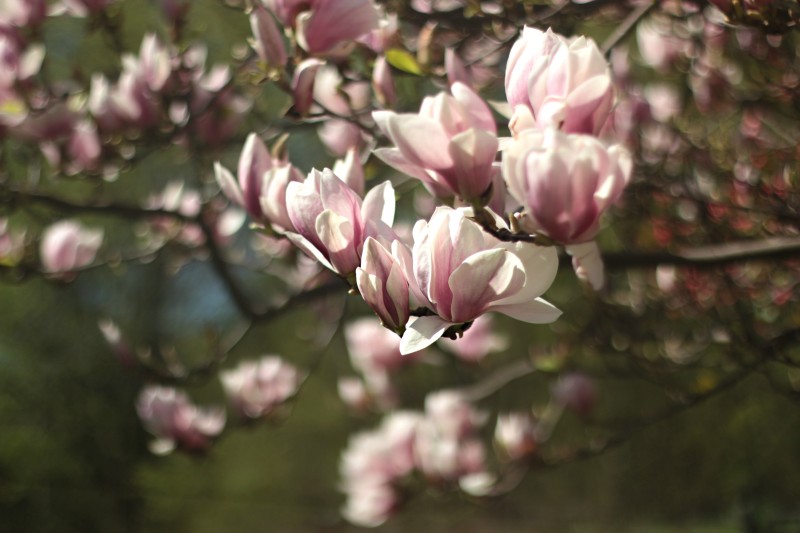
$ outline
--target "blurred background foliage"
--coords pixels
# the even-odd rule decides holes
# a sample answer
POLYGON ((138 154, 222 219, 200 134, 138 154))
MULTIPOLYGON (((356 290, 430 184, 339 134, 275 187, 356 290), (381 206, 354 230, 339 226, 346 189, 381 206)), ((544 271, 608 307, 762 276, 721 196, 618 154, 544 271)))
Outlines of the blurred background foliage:
MULTIPOLYGON (((332 294, 319 305, 301 306, 248 330, 223 365, 272 352, 314 372, 284 420, 227 431, 207 456, 152 456, 133 406, 144 377, 115 359, 97 327, 98 319, 111 318, 142 344, 172 344, 188 364, 204 362, 210 342, 244 331, 244 321, 208 262, 184 258, 179 247, 165 252, 142 263, 118 261, 84 272, 72 283, 50 282, 34 277, 0 287, 0 532, 85 532, 356 531, 339 516, 338 459, 350 433, 375 425, 376 417, 353 418, 338 399, 336 378, 351 373, 341 328, 320 326, 322 308, 346 306, 345 317, 369 314, 365 306, 343 294, 332 294)), ((627 439, 601 453, 555 466, 539 465, 507 496, 479 501, 431 490, 413 496, 406 509, 379 531, 485 532, 490 531, 626 531, 771 532, 800 530, 800 411, 795 398, 778 394, 763 373, 753 373, 705 401, 633 432, 627 439)), ((566 338, 571 362, 595 377, 600 395, 596 420, 645 417, 671 404, 670 386, 699 393, 716 385, 727 360, 738 360, 735 345, 741 325, 730 321, 730 300, 739 292, 719 287, 707 304, 661 305, 647 296, 654 288, 654 268, 613 272, 611 285, 620 291, 603 301, 576 282, 571 272, 563 271, 546 297, 564 311, 564 319, 546 328, 496 319, 497 328, 511 339, 511 347, 474 368, 462 368, 449 359, 439 366, 415 366, 400 373, 405 405, 418 408, 429 390, 473 383, 493 369, 533 354, 546 354, 566 338), (669 336, 701 342, 710 371, 690 365, 654 383, 641 370, 666 358, 660 341, 669 336), (734 342, 708 341, 719 327, 725 329, 734 342)), ((44 78, 86 80, 96 71, 115 77, 121 68, 116 48, 134 53, 146 31, 169 34, 154 2, 127 0, 108 9, 117 29, 111 37, 91 19, 51 18, 41 30, 47 53, 44 78)), ((254 108, 237 139, 222 148, 193 153, 145 139, 134 163, 124 168, 118 180, 102 186, 112 199, 140 198, 178 179, 199 190, 208 190, 214 159, 233 167, 246 131, 261 130, 289 104, 286 96, 266 86, 253 88, 254 108)), ((250 28, 241 10, 216 0, 193 0, 181 43, 201 42, 208 47, 210 64, 242 56, 250 28)), ((652 244, 640 221, 658 213, 657 199, 631 196, 603 238, 607 250, 652 244)), ((545 364, 540 372, 515 381, 481 404, 505 411, 546 400, 552 379, 545 364)), ((290 159, 303 170, 332 164, 310 126, 291 131, 290 159)), ((560 447, 597 438, 598 452, 602 447, 602 429, 567 413, 558 428, 560 447)), ((37 155, 16 139, 4 139, 5 172, 25 176, 37 155)), ((234 274, 248 285, 252 300, 268 302, 280 288, 280 280, 241 268, 234 274)), ((616 27, 611 20, 559 17, 561 33, 585 32, 601 41, 616 27)), ((130 220, 94 215, 81 218, 104 225, 108 242, 124 245, 136 236, 130 220)), ((402 108, 415 109, 420 96, 435 91, 429 83, 398 73, 402 108)), ((200 405, 221 402, 222 389, 212 374, 189 385, 192 396, 200 405)), ((70 179, 52 186, 65 197, 83 198, 92 191, 70 179)), ((796 306, 776 308, 769 323, 799 324, 796 306)), ((796 266, 762 266, 768 278, 796 277, 796 266)), ((686 135, 702 137, 712 118, 699 114, 686 135)), ((743 303, 747 317, 773 304, 755 299, 743 303)), ((667 228, 675 222, 672 203, 662 208, 667 228)), ((674 177, 654 173, 651 185, 663 186, 674 177)), ((687 77, 679 69, 666 76, 679 86, 687 77)), ((45 224, 54 213, 44 213, 30 225, 45 224)), ((375 164, 366 170, 374 178, 381 172, 375 164)), ((728 232, 728 225, 704 225, 728 232)), ((713 279, 720 271, 702 273, 713 279)))

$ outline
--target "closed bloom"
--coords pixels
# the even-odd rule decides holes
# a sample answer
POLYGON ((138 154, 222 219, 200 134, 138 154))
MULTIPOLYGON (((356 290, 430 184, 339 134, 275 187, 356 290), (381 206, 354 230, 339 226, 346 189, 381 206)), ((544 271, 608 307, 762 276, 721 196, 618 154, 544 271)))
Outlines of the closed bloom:
POLYGON ((557 252, 551 247, 541 247, 525 243, 501 242, 487 234, 474 222, 468 219, 463 211, 445 207, 438 207, 429 222, 419 221, 414 228, 413 265, 415 278, 431 309, 437 315, 420 317, 409 322, 401 342, 401 353, 407 353, 424 348, 439 339, 450 326, 470 322, 487 312, 498 312, 529 323, 550 323, 560 315, 560 311, 539 297, 553 282, 558 266, 557 252))
POLYGON ((443 92, 434 97, 425 97, 418 114, 399 114, 389 111, 375 111, 373 116, 377 124, 394 144, 395 148, 383 148, 375 151, 376 155, 396 169, 421 180, 433 195, 442 198, 457 196, 466 201, 482 200, 491 184, 494 174, 493 165, 499 144, 496 134, 496 126, 490 108, 471 88, 457 81, 451 88, 452 95, 443 92))
POLYGON ((334 53, 340 49, 340 45, 345 45, 359 37, 377 28, 379 23, 379 12, 372 0, 310 0, 310 10, 299 13, 296 20, 297 42, 303 49, 312 54, 321 54, 334 53))
POLYGON ((223 430, 226 422, 225 411, 220 407, 205 409, 195 406, 186 394, 171 387, 149 386, 141 391, 136 406, 137 412, 145 428, 158 439, 150 445, 152 453, 166 454, 177 448, 194 453, 201 453, 209 449, 214 440, 223 430))
POLYGON ((380 318, 383 326, 399 333, 402 332, 409 317, 411 296, 415 295, 414 300, 420 304, 424 301, 411 271, 412 261, 411 251, 405 244, 395 239, 388 248, 369 236, 365 242, 360 266, 356 271, 356 279, 359 290, 365 301, 380 318))
POLYGON ((226 196, 237 205, 244 207, 250 216, 257 221, 271 223, 279 229, 287 229, 292 227, 286 210, 285 193, 288 184, 293 181, 302 181, 302 176, 299 171, 287 162, 273 159, 264 143, 255 133, 250 133, 242 150, 238 164, 237 175, 238 180, 224 167, 219 162, 215 163, 215 176, 220 187, 226 196))
POLYGON ((43 234, 40 249, 40 258, 45 272, 58 273, 72 272, 92 263, 103 240, 103 231, 98 229, 90 229, 73 220, 63 220, 48 227, 43 234))
POLYGON ((255 419, 269 416, 296 393, 302 379, 301 373, 293 366, 277 356, 267 355, 256 361, 245 361, 236 368, 220 373, 220 379, 229 401, 240 416, 255 419))
POLYGON ((270 13, 257 3, 250 15, 250 23, 254 38, 252 45, 262 62, 269 67, 281 67, 286 63, 287 55, 283 40, 280 32, 275 21, 270 13))
POLYGON ((529 231, 541 231, 560 243, 573 244, 591 241, 598 232, 600 217, 619 197, 629 180, 632 164, 629 154, 620 146, 605 147, 598 139, 584 135, 568 135, 553 128, 544 131, 530 130, 524 132, 511 142, 503 157, 503 171, 510 193, 524 208, 523 224, 529 231))
POLYGON ((360 264, 364 242, 368 236, 391 240, 393 233, 390 228, 394 218, 395 202, 393 189, 388 181, 370 190, 363 200, 328 168, 320 172, 314 169, 303 183, 292 182, 287 187, 286 197, 287 211, 295 232, 287 232, 287 236, 306 253, 343 277, 352 275, 360 264))
POLYGON ((514 111, 510 126, 514 134, 531 127, 543 128, 552 124, 570 133, 584 133, 597 135, 607 120, 613 104, 614 94, 610 70, 606 60, 593 40, 582 37, 569 40, 550 31, 544 32, 527 26, 512 48, 506 68, 505 79, 506 96, 514 111))

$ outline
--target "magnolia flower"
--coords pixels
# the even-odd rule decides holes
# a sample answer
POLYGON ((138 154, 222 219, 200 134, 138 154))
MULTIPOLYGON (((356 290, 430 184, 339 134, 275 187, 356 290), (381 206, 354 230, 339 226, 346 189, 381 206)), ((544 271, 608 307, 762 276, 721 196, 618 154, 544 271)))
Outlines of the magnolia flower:
POLYGON ((286 210, 285 195, 288 184, 293 181, 302 181, 302 176, 296 168, 284 161, 273 159, 264 143, 255 133, 251 133, 247 138, 240 156, 237 174, 238 182, 229 171, 218 162, 215 163, 215 176, 220 187, 226 196, 236 204, 244 207, 250 216, 257 221, 270 223, 280 229, 290 229, 292 226, 286 210))
POLYGON ((256 361, 245 361, 235 368, 227 371, 220 372, 220 379, 230 403, 241 416, 254 419, 268 416, 296 393, 303 377, 294 366, 286 362, 277 356, 267 355, 256 361))
POLYGON ((171 387, 149 386, 141 391, 135 408, 145 428, 158 439, 150 445, 152 453, 161 454, 168 454, 177 447, 188 452, 200 453, 210 448, 214 438, 221 433, 225 425, 226 419, 224 410, 218 407, 207 409, 200 408, 191 403, 186 394, 171 387))
POLYGON ((383 326, 401 334, 410 316, 410 309, 422 305, 425 300, 418 287, 411 271, 412 265, 412 257, 411 250, 401 242, 395 239, 388 248, 369 236, 365 242, 360 267, 356 269, 356 281, 360 292, 365 301, 381 320, 383 326), (412 297, 415 303, 411 304, 412 297))
POLYGON ((503 156, 503 172, 510 195, 526 209, 522 219, 531 231, 541 231, 560 243, 573 244, 591 241, 598 232, 600 217, 619 197, 629 180, 632 164, 629 154, 620 146, 606 147, 594 137, 583 135, 568 135, 552 127, 544 131, 530 130, 523 132, 510 143, 503 156))
POLYGON ((73 272, 92 263, 103 240, 103 231, 99 229, 90 229, 73 220, 62 220, 48 227, 43 232, 40 249, 40 258, 45 272, 58 273, 73 272))
POLYGON ((529 323, 550 323, 560 315, 560 311, 539 297, 553 282, 558 266, 557 252, 551 247, 541 247, 525 243, 513 243, 501 242, 485 233, 477 224, 467 218, 464 211, 445 207, 438 207, 429 222, 418 221, 414 228, 413 265, 414 275, 435 316, 423 316, 409 321, 401 342, 401 352, 405 354, 422 349, 439 339, 449 327, 473 321, 486 312, 498 312, 529 323))
POLYGON ((440 391, 427 396, 425 402, 425 418, 417 425, 414 446, 415 460, 419 469, 432 481, 455 481, 465 476, 485 471, 485 449, 477 434, 479 428, 486 420, 485 414, 477 411, 462 395, 454 391, 440 391))
POLYGON ((323 265, 344 277, 352 275, 360 263, 364 242, 368 236, 391 240, 393 233, 390 228, 394 218, 395 205, 394 190, 388 181, 370 190, 363 200, 328 168, 320 172, 314 169, 303 183, 293 182, 286 187, 286 208, 295 232, 287 232, 287 236, 306 253, 320 261, 323 265))
POLYGON ((499 143, 496 134, 496 127, 491 111, 484 101, 468 86, 458 82, 451 86, 452 95, 443 92, 434 97, 425 97, 418 114, 399 114, 389 111, 374 111, 373 116, 377 124, 397 147, 377 149, 374 154, 398 170, 421 180, 433 195, 442 198, 459 197, 465 201, 483 200, 495 176, 493 166, 499 143))
POLYGON ((286 63, 287 55, 283 40, 280 32, 271 14, 264 8, 257 3, 250 15, 250 23, 254 38, 253 39, 252 46, 263 63, 269 67, 281 67, 286 63))
POLYGON ((300 115, 307 115, 309 112, 314 101, 315 83, 317 72, 326 62, 316 58, 310 58, 301 62, 294 71, 291 87, 293 92, 294 108, 300 115))
POLYGON ((544 32, 527 26, 511 50, 505 73, 505 85, 507 100, 514 110, 510 128, 514 134, 531 127, 543 128, 550 125, 555 125, 570 133, 584 133, 597 135, 605 123, 613 105, 614 95, 611 73, 607 62, 594 41, 583 37, 569 40, 550 31, 544 32))
POLYGON ((498 416, 495 428, 495 441, 499 447, 512 460, 518 460, 530 455, 535 451, 538 446, 534 420, 531 414, 526 412, 520 412, 516 413, 510 413, 498 416))
POLYGON ((355 524, 366 527, 375 527, 386 521, 397 506, 400 499, 394 486, 396 482, 410 473, 415 465, 413 450, 416 431, 422 417, 419 413, 400 411, 387 416, 379 427, 372 431, 359 433, 351 437, 346 450, 342 454, 340 465, 342 488, 347 497, 342 513, 346 519, 355 524))
POLYGON ((321 55, 339 52, 342 46, 377 28, 379 20, 379 12, 372 0, 310 0, 309 10, 298 14, 296 20, 296 35, 299 46, 311 54, 321 55))

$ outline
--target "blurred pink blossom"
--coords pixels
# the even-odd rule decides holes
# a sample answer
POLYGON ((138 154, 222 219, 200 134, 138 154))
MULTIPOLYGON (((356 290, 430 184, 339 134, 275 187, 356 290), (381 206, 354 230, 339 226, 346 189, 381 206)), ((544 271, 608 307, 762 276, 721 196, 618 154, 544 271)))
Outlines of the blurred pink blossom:
POLYGON ((302 374, 293 366, 277 356, 271 355, 265 355, 257 361, 244 361, 235 368, 220 372, 220 378, 227 397, 234 410, 243 418, 257 419, 269 416, 296 393, 303 378, 302 374))
POLYGON ((99 229, 90 229, 73 220, 62 220, 46 228, 42 235, 40 250, 40 257, 44 271, 52 273, 64 273, 73 272, 91 264, 94 260, 97 252, 103 240, 103 231, 99 229))
POLYGON ((535 422, 530 412, 516 412, 498 415, 494 433, 495 442, 504 453, 512 460, 519 460, 532 454, 537 449, 538 445, 536 437, 535 422))
POLYGON ((299 46, 311 54, 321 55, 339 52, 342 48, 359 37, 370 32, 378 27, 379 15, 378 9, 372 0, 309 0, 309 11, 303 11, 298 14, 296 20, 296 35, 299 46))
POLYGON ((192 453, 203 453, 211 447, 214 438, 222 432, 226 423, 225 411, 220 407, 205 409, 194 406, 186 394, 171 387, 155 386, 146 386, 141 392, 136 405, 137 412, 144 426, 157 439, 150 444, 151 452, 158 454, 168 454, 176 448, 192 453))
POLYGON ((572 373, 561 376, 551 389, 553 400, 580 415, 586 415, 593 409, 597 402, 598 393, 594 381, 587 375, 576 373, 572 373))

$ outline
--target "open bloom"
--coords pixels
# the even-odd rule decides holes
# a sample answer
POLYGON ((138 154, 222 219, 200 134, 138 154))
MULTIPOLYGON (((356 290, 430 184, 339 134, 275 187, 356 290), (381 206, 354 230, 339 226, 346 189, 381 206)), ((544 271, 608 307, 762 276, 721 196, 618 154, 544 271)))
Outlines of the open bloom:
POLYGON ((499 144, 496 134, 496 126, 490 108, 471 88, 457 81, 451 88, 452 95, 443 92, 434 97, 427 97, 423 100, 419 114, 399 114, 389 111, 375 111, 373 116, 377 124, 396 147, 378 149, 374 153, 388 164, 400 171, 421 180, 433 195, 442 198, 457 196, 466 201, 481 200, 491 185, 494 174, 493 165, 499 144))
POLYGON ((220 434, 226 423, 225 411, 221 408, 202 409, 193 404, 185 393, 170 387, 148 386, 141 391, 136 407, 139 416, 146 429, 158 439, 150 445, 153 453, 166 454, 178 447, 188 452, 203 452, 210 448, 214 438, 220 434))
POLYGON ((71 272, 91 264, 94 260, 103 239, 103 231, 98 229, 90 229, 73 220, 63 220, 48 227, 43 234, 40 251, 40 257, 44 270, 48 272, 71 272))
POLYGON ((220 373, 220 378, 226 394, 231 404, 242 417, 259 418, 268 416, 297 392, 302 376, 295 367, 276 356, 265 356, 257 361, 245 361, 235 368, 220 373))
POLYGON ((391 227, 394 217, 395 206, 394 191, 388 181, 370 190, 363 200, 328 168, 320 172, 314 169, 303 183, 292 182, 287 186, 286 199, 288 216, 296 233, 287 232, 287 236, 308 255, 317 259, 327 267, 344 277, 351 275, 360 264, 364 241, 370 236, 391 241, 393 234, 391 227))
POLYGON ((503 157, 503 172, 510 194, 525 208, 523 220, 529 231, 541 231, 562 244, 573 244, 591 241, 598 232, 600 217, 619 197, 629 180, 632 164, 629 154, 620 146, 607 147, 596 138, 586 135, 568 135, 553 128, 542 131, 528 129, 511 142, 503 157))
POLYGON ((434 315, 416 318, 409 322, 401 342, 401 353, 409 353, 423 348, 438 340, 451 325, 470 322, 486 312, 498 312, 529 323, 550 323, 560 315, 560 311, 539 297, 553 282, 558 266, 557 252, 551 247, 541 247, 525 243, 513 243, 501 242, 487 234, 474 222, 467 218, 464 211, 445 207, 438 207, 428 222, 421 220, 414 226, 413 266, 415 278, 434 315))
POLYGON ((614 94, 610 68, 595 42, 584 37, 569 40, 548 30, 544 32, 527 26, 511 50, 505 73, 505 85, 507 100, 514 110, 510 126, 514 134, 531 127, 541 128, 551 125, 559 126, 565 131, 571 133, 584 133, 597 135, 607 120, 613 104, 614 94))

